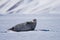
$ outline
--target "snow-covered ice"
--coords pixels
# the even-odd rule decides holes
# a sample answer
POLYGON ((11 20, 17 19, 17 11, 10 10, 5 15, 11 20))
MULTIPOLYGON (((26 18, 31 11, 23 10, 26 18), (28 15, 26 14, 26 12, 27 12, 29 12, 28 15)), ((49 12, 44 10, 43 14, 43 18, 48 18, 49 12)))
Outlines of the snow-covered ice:
POLYGON ((30 32, 25 32, 13 33, 0 33, 0 40, 60 40, 60 34, 59 36, 60 33, 58 32, 47 32, 37 31, 34 31, 30 32))
POLYGON ((59 15, 49 15, 51 14, 47 15, 48 14, 44 15, 40 14, 34 14, 36 15, 32 14, 33 15, 26 14, 23 14, 19 15, 12 15, 0 16, 0 39, 3 40, 60 40, 60 34, 59 36, 60 32, 60 20, 59 15), (38 30, 36 31, 32 31, 22 32, 18 32, 8 31, 8 29, 17 24, 21 23, 32 20, 33 19, 36 18, 37 20, 37 25, 35 30, 38 30), (43 29, 47 30, 51 30, 49 31, 39 31, 43 29), (6 33, 6 31, 7 31, 7 32, 6 33))

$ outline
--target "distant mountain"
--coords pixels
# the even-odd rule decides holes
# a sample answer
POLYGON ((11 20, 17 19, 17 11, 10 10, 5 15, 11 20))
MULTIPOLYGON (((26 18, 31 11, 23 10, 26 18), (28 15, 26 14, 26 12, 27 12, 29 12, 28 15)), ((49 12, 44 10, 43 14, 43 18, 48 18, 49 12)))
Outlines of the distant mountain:
POLYGON ((14 13, 21 14, 35 14, 44 13, 45 12, 46 13, 47 12, 52 14, 53 12, 53 14, 58 13, 59 14, 60 13, 60 9, 58 8, 60 8, 59 4, 60 6, 60 1, 58 0, 4 0, 6 1, 3 0, 1 1, 0 2, 0 14, 10 14, 14 13))

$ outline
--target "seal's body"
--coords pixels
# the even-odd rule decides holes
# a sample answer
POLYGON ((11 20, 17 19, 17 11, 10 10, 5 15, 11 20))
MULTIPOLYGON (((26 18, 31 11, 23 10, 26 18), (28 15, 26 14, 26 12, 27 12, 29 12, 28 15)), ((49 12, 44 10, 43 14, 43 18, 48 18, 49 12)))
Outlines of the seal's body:
POLYGON ((36 19, 33 19, 33 21, 23 23, 19 24, 18 24, 15 26, 9 29, 10 30, 18 32, 23 31, 30 31, 35 29, 36 25, 36 19))

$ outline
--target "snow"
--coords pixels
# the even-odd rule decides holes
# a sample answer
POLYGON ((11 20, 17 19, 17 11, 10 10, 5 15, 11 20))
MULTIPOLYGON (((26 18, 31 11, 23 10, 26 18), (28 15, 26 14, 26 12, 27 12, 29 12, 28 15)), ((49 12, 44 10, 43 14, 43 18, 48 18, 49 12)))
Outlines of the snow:
POLYGON ((60 38, 59 34, 60 34, 59 32, 42 32, 40 31, 36 32, 38 31, 34 31, 32 32, 25 32, 13 33, 4 33, 0 34, 1 37, 0 38, 2 40, 59 40, 60 38))
POLYGON ((59 36, 60 32, 60 5, 59 7, 60 3, 60 0, 0 0, 0 40, 60 40, 60 34, 59 36), (22 23, 27 21, 31 21, 36 18, 37 20, 37 25, 34 31, 29 31, 21 32, 17 32, 9 31, 8 29, 16 25, 17 24, 22 23), (50 31, 47 31, 48 30, 50 31))
POLYGON ((44 14, 46 15, 38 14, 30 14, 32 15, 26 14, 23 14, 19 15, 12 15, 0 16, 0 40, 60 40, 60 34, 59 36, 60 32, 60 15, 56 15, 52 14, 54 15, 48 14, 50 15, 44 14), (8 29, 17 24, 22 23, 27 21, 31 21, 32 19, 36 18, 37 20, 37 25, 35 30, 36 30, 38 31, 33 31, 21 32, 17 32, 9 31, 8 29), (40 30, 44 29, 42 30, 46 29, 44 30, 50 30, 48 31, 40 31, 40 30))

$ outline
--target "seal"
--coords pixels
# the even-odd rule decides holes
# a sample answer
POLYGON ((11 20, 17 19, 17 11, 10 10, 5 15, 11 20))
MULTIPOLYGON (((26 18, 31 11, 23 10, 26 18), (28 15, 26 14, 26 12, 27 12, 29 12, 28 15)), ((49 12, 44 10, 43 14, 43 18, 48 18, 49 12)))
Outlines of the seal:
POLYGON ((37 22, 36 18, 35 20, 34 18, 33 21, 30 21, 23 23, 18 24, 7 30, 11 30, 16 32, 25 31, 31 31, 35 29, 37 22))

